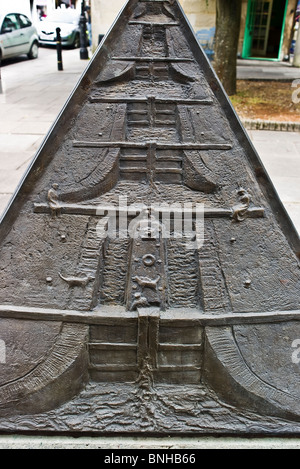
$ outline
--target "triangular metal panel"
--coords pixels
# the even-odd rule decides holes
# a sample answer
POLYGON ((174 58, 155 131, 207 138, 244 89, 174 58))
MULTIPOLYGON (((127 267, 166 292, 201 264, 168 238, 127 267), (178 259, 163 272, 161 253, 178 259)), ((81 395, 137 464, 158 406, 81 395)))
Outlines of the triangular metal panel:
POLYGON ((260 160, 209 62, 200 47, 178 1, 129 0, 99 48, 40 148, 1 221, 0 242, 0 429, 95 432, 156 432, 243 433, 251 421, 250 433, 296 433, 300 412, 297 370, 299 339, 299 238, 260 160), (116 425, 116 412, 121 416, 116 425), (74 425, 74 413, 79 417, 74 425))

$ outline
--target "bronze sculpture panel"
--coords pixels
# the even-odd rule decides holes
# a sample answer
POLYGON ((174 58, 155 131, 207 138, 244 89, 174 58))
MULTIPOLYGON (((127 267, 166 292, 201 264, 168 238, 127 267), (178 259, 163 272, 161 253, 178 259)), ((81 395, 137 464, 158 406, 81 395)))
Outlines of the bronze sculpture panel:
POLYGON ((129 0, 101 47, 97 52, 37 154, 0 225, 0 430, 19 431, 186 433, 254 433, 298 434, 300 415, 298 382, 300 346, 299 303, 299 239, 260 161, 203 52, 200 48, 177 0, 129 0))

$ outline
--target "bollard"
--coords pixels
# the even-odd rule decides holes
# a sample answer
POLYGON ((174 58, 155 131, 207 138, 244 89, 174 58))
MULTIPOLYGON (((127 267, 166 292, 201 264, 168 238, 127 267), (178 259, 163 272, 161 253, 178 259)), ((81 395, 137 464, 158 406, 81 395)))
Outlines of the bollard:
POLYGON ((61 71, 63 70, 62 55, 62 51, 61 38, 60 33, 61 29, 59 27, 55 29, 57 34, 56 38, 57 56, 57 62, 58 70, 61 71))
POLYGON ((85 0, 82 0, 81 7, 81 13, 79 25, 80 27, 80 59, 83 60, 88 60, 89 58, 87 46, 88 43, 86 29, 87 29, 85 11, 85 0))

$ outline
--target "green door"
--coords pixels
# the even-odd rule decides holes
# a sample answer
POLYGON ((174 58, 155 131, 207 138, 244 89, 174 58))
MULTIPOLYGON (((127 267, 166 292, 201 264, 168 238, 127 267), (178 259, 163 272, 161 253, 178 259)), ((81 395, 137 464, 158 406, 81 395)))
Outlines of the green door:
POLYGON ((252 56, 264 57, 266 54, 269 35, 270 24, 272 8, 273 0, 266 0, 262 1, 257 1, 256 4, 254 23, 252 39, 252 48, 251 52, 252 56))
POLYGON ((254 25, 255 15, 255 8, 256 0, 249 0, 248 2, 248 6, 246 24, 242 56, 243 58, 247 58, 251 57, 252 42, 254 25))
POLYGON ((266 58, 279 59, 282 42, 283 38, 287 4, 288 0, 248 0, 248 7, 245 32, 242 55, 243 58, 266 58))

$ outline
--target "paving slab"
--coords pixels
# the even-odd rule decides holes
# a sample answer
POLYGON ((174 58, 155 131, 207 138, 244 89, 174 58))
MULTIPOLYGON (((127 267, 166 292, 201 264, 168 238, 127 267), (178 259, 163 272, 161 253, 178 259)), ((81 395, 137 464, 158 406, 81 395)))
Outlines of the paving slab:
POLYGON ((22 153, 28 151, 35 143, 40 137, 40 133, 35 133, 34 128, 32 128, 30 133, 24 134, 19 134, 14 132, 9 134, 4 134, 0 131, 1 153, 1 166, 3 161, 5 165, 6 155, 8 153, 20 154, 20 159, 22 159, 22 153))
POLYGON ((16 134, 23 135, 30 134, 30 133, 34 127, 35 135, 45 135, 48 131, 52 124, 51 120, 47 121, 39 121, 41 120, 32 121, 32 116, 30 120, 24 119, 20 120, 17 125, 13 128, 12 134, 16 134))
POLYGON ((300 68, 295 67, 294 68, 290 62, 282 62, 263 60, 251 60, 239 59, 237 62, 237 78, 245 80, 280 81, 292 81, 300 78, 300 68))
POLYGON ((0 213, 3 213, 7 206, 11 198, 12 194, 10 193, 4 194, 6 193, 0 193, 0 213))
POLYGON ((300 133, 292 132, 256 131, 248 131, 250 137, 273 183, 278 194, 297 230, 300 234, 300 133))

